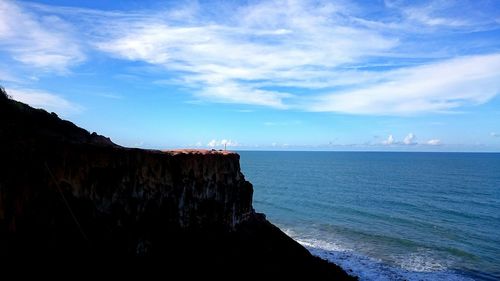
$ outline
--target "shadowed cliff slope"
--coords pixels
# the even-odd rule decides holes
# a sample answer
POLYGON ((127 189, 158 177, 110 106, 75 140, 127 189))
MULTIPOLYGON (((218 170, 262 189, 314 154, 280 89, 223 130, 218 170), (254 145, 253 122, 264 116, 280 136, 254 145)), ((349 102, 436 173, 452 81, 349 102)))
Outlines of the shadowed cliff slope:
POLYGON ((290 277, 305 276, 318 279, 347 280, 351 278, 336 266, 313 256, 304 248, 267 221, 263 215, 255 213, 252 207, 252 186, 244 177, 240 170, 238 154, 213 151, 159 151, 123 148, 113 143, 108 138, 89 132, 46 112, 9 99, 2 90, 0 100, 0 258, 14 260, 56 262, 81 260, 86 263, 98 264, 116 262, 122 265, 122 271, 144 269, 205 276, 230 277, 236 275, 249 277, 270 276, 290 277))

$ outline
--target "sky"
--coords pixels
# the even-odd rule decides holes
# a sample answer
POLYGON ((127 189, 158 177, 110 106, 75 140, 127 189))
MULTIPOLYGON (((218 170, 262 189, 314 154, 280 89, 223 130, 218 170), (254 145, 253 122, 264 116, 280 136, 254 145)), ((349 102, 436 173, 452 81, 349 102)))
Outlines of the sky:
POLYGON ((223 148, 225 143, 232 150, 490 151, 500 152, 500 0, 376 1, 82 1, 57 0, 51 1, 0 1, 0 83, 14 99, 54 112, 82 127, 110 137, 116 143, 124 146, 159 149, 182 148, 223 148))

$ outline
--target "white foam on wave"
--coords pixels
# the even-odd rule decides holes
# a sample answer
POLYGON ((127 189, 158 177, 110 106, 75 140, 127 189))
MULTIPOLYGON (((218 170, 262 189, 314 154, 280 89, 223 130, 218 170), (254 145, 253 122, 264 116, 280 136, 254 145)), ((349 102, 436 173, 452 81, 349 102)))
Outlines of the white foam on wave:
POLYGON ((312 254, 332 262, 340 266, 350 274, 359 277, 360 281, 370 280, 379 281, 384 281, 405 280, 409 281, 432 280, 472 281, 473 279, 458 274, 449 270, 447 265, 433 258, 431 253, 427 251, 423 251, 395 257, 400 262, 393 266, 376 259, 359 254, 352 250, 338 243, 317 239, 300 237, 293 231, 285 228, 284 232, 308 249, 312 254))
POLYGON ((352 251, 338 243, 335 243, 330 241, 320 240, 312 238, 299 238, 299 235, 291 229, 283 228, 282 227, 282 231, 286 234, 291 237, 305 247, 318 248, 329 251, 335 252, 352 251))
POLYGON ((412 253, 403 257, 398 257, 395 259, 399 261, 399 265, 402 269, 413 272, 430 272, 443 271, 447 270, 448 266, 445 262, 434 259, 431 252, 425 251, 420 251, 422 252, 412 253))

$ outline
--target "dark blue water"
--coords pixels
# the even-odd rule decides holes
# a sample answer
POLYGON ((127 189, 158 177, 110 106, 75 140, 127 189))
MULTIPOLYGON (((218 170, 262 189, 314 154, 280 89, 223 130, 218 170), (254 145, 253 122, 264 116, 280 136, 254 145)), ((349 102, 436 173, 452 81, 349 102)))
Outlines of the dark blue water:
POLYGON ((370 152, 254 152, 240 151, 242 171, 254 185, 254 206, 257 211, 267 213, 267 218, 317 255, 330 260, 366 280, 500 280, 500 154, 466 153, 392 153, 370 152))

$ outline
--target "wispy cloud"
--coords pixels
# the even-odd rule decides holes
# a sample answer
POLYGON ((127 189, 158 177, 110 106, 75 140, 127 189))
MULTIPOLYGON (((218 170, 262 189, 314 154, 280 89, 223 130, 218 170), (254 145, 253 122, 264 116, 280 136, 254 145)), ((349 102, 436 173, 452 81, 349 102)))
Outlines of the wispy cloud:
POLYGON ((123 99, 123 96, 118 94, 110 93, 101 93, 96 95, 98 95, 98 96, 110 99, 118 100, 123 99))
POLYGON ((6 65, 2 64, 0 64, 0 82, 6 82, 4 81, 13 82, 19 82, 22 80, 18 77, 17 77, 5 69, 9 68, 6 65))
POLYGON ((388 8, 393 9, 399 12, 401 17, 399 26, 392 24, 392 28, 405 28, 417 32, 424 32, 435 31, 439 29, 448 29, 461 32, 476 31, 494 28, 495 20, 494 16, 488 15, 488 7, 487 2, 477 1, 457 1, 443 0, 413 1, 413 2, 386 0, 384 5, 388 8), (463 13, 464 10, 474 10, 474 13, 463 13))
POLYGON ((291 121, 278 122, 274 121, 268 121, 264 122, 264 125, 267 126, 292 126, 301 125, 302 123, 302 121, 298 120, 295 120, 291 121))
POLYGON ((176 84, 189 92, 199 101, 256 105, 285 109, 371 115, 408 115, 432 112, 449 112, 461 107, 485 103, 500 92, 500 53, 494 51, 481 55, 469 56, 455 43, 453 53, 425 42, 416 43, 411 34, 417 34, 423 29, 438 35, 439 31, 451 29, 470 33, 479 25, 489 24, 496 20, 470 20, 463 16, 451 15, 443 12, 454 6, 447 1, 431 1, 418 6, 403 5, 401 1, 386 1, 386 6, 397 13, 375 18, 366 16, 362 6, 341 1, 291 1, 257 1, 238 6, 224 2, 210 3, 190 2, 155 11, 102 11, 78 8, 48 6, 4 1, 0 3, 0 11, 4 15, 0 20, 0 49, 6 51, 13 59, 27 66, 62 73, 69 71, 70 67, 84 61, 87 53, 97 51, 118 59, 144 63, 158 68, 165 78, 159 77, 158 83, 176 84), (416 65, 405 60, 420 58, 416 65), (415 51, 421 46, 427 47, 420 54, 415 51))
POLYGON ((459 19, 455 18, 445 17, 437 15, 440 11, 440 10, 445 8, 442 4, 440 5, 436 1, 429 4, 421 6, 413 7, 405 7, 401 9, 403 14, 408 20, 416 22, 422 24, 430 26, 437 26, 460 27, 469 25, 469 23, 463 19, 459 19))
MULTIPOLYGON (((344 6, 327 2, 308 3, 300 1, 266 1, 238 8, 233 16, 219 14, 217 18, 207 18, 199 14, 199 8, 190 12, 189 22, 183 22, 178 20, 172 22, 156 16, 124 21, 109 31, 111 36, 96 43, 97 48, 120 58, 145 62, 163 67, 179 76, 178 81, 193 88, 192 92, 199 98, 216 102, 238 103, 262 105, 280 108, 292 108, 304 110, 337 112, 354 114, 404 115, 426 112, 441 112, 467 105, 474 105, 486 102, 499 92, 500 66, 500 55, 496 54, 452 59, 417 66, 403 67, 385 71, 356 69, 356 66, 363 65, 367 59, 388 56, 401 42, 400 34, 387 35, 380 26, 353 25, 353 20, 358 18, 350 15, 351 11, 344 6), (303 89, 308 95, 300 95, 286 91, 283 87, 303 89), (332 87, 341 87, 330 94, 322 94, 332 87)), ((411 20, 418 21, 422 24, 438 26, 464 26, 466 21, 452 20, 432 16, 440 10, 434 4, 420 7, 401 8, 404 21, 411 20)))
POLYGON ((460 20, 452 19, 437 17, 432 17, 427 9, 409 9, 405 11, 407 16, 412 20, 415 20, 426 25, 433 26, 443 25, 447 26, 458 27, 462 26, 467 25, 467 22, 460 20))
POLYGON ((56 94, 44 91, 29 89, 8 88, 6 90, 11 97, 16 100, 30 105, 37 108, 41 108, 58 113, 58 114, 67 115, 78 113, 82 111, 82 107, 74 103, 69 101, 62 97, 56 94))
POLYGON ((124 20, 114 29, 108 30, 112 35, 95 44, 97 48, 120 58, 148 63, 161 66, 170 71, 175 71, 184 85, 189 85, 194 88, 193 93, 199 97, 219 102, 241 103, 263 105, 280 108, 286 108, 292 106, 291 100, 295 98, 294 94, 271 88, 282 86, 304 87, 304 88, 328 86, 336 82, 324 83, 332 79, 333 69, 347 63, 353 62, 364 56, 373 56, 386 51, 397 44, 397 40, 385 37, 374 31, 342 24, 334 20, 342 8, 331 5, 312 5, 295 1, 267 1, 236 9, 233 15, 228 14, 208 19, 195 12, 188 22, 168 21, 162 16, 150 16, 146 19, 124 20))
POLYGON ((47 71, 54 71, 60 73, 67 72, 69 67, 83 61, 85 57, 76 39, 72 35, 72 27, 60 18, 56 16, 31 13, 20 5, 10 1, 0 1, 0 8, 0 49, 10 54, 12 59, 28 66, 47 71))
POLYGON ((373 83, 359 88, 326 95, 316 99, 309 108, 314 111, 329 111, 356 114, 405 115, 427 112, 439 112, 448 111, 461 106, 482 104, 488 101, 500 92, 500 84, 496 81, 500 81, 500 54, 494 54, 459 58, 421 66, 404 68, 386 72, 380 75, 384 78, 378 83, 373 83))

